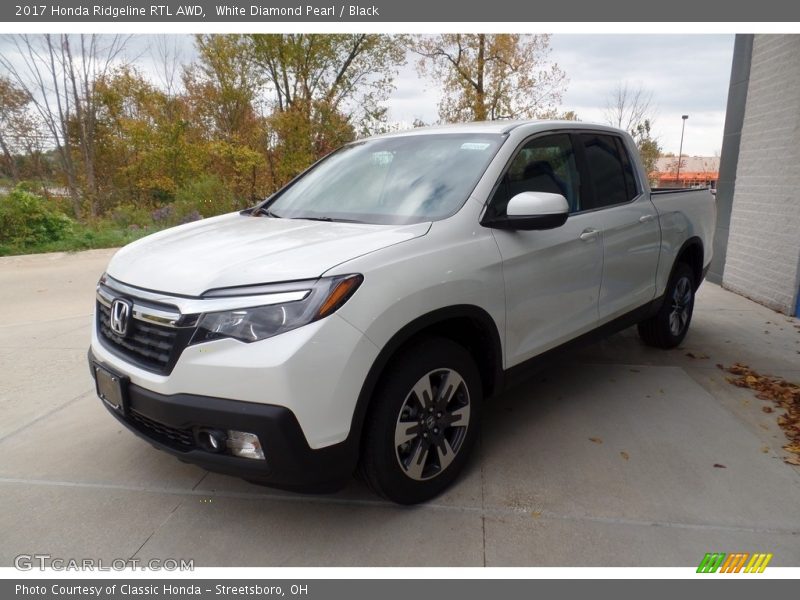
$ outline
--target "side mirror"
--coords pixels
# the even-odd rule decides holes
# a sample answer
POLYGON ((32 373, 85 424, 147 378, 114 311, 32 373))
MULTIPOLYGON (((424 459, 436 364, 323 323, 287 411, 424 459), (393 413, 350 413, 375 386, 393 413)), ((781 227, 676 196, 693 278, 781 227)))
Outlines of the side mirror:
POLYGON ((560 227, 565 223, 569 215, 569 205, 565 197, 559 194, 540 192, 522 192, 512 197, 508 203, 505 216, 498 217, 485 221, 483 224, 489 227, 507 230, 542 230, 560 227))

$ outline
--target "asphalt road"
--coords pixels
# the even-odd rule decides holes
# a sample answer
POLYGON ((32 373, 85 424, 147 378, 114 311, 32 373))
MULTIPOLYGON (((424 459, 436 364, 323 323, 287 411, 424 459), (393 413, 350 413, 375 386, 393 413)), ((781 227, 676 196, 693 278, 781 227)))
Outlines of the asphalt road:
POLYGON ((63 558, 194 558, 196 566, 696 566, 707 551, 773 552, 772 565, 800 566, 800 470, 782 462, 784 439, 775 418, 750 391, 731 386, 715 364, 746 363, 761 371, 800 381, 800 330, 797 322, 708 283, 701 288, 690 333, 682 348, 667 352, 645 348, 632 329, 566 357, 561 364, 496 399, 485 412, 482 441, 463 479, 451 491, 427 505, 405 508, 379 501, 357 482, 333 496, 301 496, 260 487, 183 464, 157 451, 119 426, 96 399, 86 363, 95 282, 113 251, 0 258, 0 533, 0 566, 10 566, 18 553, 44 553, 63 558))

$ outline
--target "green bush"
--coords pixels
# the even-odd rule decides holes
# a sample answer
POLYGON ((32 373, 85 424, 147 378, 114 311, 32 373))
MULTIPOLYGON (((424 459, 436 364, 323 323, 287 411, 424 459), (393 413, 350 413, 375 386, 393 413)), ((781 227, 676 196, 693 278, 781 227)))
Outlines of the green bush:
POLYGON ((217 177, 212 175, 204 175, 188 182, 177 190, 174 205, 174 213, 179 221, 185 220, 196 212, 200 217, 210 217, 234 211, 242 208, 230 188, 217 177))
POLYGON ((115 225, 124 228, 128 228, 132 226, 145 227, 152 224, 151 211, 146 208, 128 203, 124 203, 111 210, 111 219, 115 225))
POLYGON ((22 186, 18 186, 6 195, 0 197, 0 245, 24 247, 62 240, 71 234, 74 226, 74 221, 54 207, 50 206, 45 198, 27 190, 22 186))

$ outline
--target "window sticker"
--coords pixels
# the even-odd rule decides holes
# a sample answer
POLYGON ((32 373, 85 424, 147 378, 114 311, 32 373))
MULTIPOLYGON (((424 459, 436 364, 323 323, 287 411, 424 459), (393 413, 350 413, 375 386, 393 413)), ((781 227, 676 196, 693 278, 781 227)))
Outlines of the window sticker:
POLYGON ((481 151, 485 150, 490 147, 490 143, 474 142, 466 142, 461 145, 461 150, 474 150, 481 151))

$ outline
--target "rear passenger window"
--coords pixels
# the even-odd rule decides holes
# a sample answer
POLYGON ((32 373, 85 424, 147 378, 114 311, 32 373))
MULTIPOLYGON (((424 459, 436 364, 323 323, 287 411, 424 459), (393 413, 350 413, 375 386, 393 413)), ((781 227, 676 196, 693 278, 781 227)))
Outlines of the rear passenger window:
POLYGON ((585 208, 600 208, 625 203, 633 199, 637 194, 636 184, 631 163, 620 138, 616 136, 596 134, 581 134, 580 137, 584 146, 586 161, 594 192, 591 206, 585 208))
POLYGON ((533 191, 560 194, 566 198, 570 207, 570 212, 580 211, 580 186, 575 156, 569 134, 555 134, 537 138, 525 144, 514 158, 490 202, 487 214, 493 217, 505 215, 506 207, 511 197, 523 192, 533 191))

